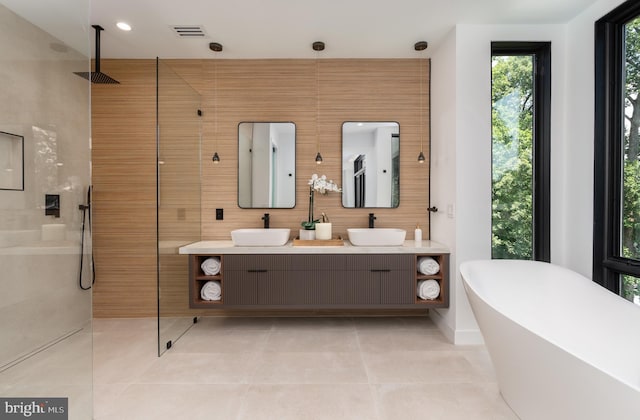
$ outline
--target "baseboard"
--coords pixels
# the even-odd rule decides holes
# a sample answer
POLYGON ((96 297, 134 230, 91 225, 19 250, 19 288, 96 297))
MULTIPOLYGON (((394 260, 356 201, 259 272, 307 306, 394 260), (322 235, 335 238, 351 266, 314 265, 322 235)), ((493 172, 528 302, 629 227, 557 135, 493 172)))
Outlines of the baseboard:
POLYGON ((430 310, 429 315, 434 323, 450 342, 456 345, 484 345, 484 340, 479 329, 465 330, 455 330, 448 325, 442 315, 435 310, 430 310))
POLYGON ((455 343, 455 332, 445 321, 444 317, 434 309, 429 311, 429 315, 433 322, 451 343, 455 343))
POLYGON ((455 338, 454 345, 484 345, 484 340, 480 330, 478 329, 474 329, 472 330, 456 330, 455 334, 455 338))

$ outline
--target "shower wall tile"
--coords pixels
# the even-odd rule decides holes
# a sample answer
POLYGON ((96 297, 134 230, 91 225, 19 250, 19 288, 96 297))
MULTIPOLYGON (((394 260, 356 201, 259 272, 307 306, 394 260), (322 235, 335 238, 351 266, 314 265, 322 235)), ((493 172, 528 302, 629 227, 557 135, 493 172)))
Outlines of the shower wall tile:
MULTIPOLYGON (((90 84, 72 73, 84 70, 90 65, 87 55, 75 50, 19 16, 4 6, 0 6, 0 127, 0 131, 24 136, 24 191, 0 190, 0 341, 0 366, 31 352, 85 325, 91 318, 91 293, 80 290, 78 283, 82 213, 77 207, 84 202, 90 179, 90 84), (61 209, 60 217, 45 216, 45 194, 60 194, 61 209), (42 226, 46 224, 62 224, 61 236, 52 240, 42 240, 42 226)), ((77 21, 88 21, 88 0, 71 0, 77 2, 77 21)), ((88 257, 83 272, 86 284, 90 284, 88 257)), ((84 349, 87 356, 91 354, 90 341, 84 349)), ((90 381, 90 371, 84 375, 90 381)))

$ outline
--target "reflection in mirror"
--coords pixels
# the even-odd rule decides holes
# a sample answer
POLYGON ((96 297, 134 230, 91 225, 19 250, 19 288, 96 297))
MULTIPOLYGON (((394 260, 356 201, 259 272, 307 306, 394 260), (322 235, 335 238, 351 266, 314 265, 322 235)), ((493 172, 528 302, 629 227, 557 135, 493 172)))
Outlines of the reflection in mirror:
POLYGON ((399 124, 395 122, 344 122, 342 128, 342 181, 343 187, 342 203, 344 207, 353 208, 373 207, 380 208, 394 208, 399 206, 399 124))
POLYGON ((293 208, 295 204, 295 124, 290 122, 241 122, 238 127, 238 204, 240 208, 293 208))

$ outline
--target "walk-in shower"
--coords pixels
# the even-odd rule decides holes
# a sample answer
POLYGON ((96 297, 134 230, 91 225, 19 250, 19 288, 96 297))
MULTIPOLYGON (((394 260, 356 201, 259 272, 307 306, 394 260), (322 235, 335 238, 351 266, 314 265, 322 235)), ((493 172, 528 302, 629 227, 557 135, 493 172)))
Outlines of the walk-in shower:
POLYGON ((4 81, 0 85, 0 132, 12 133, 23 142, 23 153, 12 153, 9 160, 3 151, 12 144, 0 146, 0 172, 11 170, 24 173, 17 187, 0 188, 0 393, 2 398, 15 398, 14 403, 26 405, 35 398, 64 398, 68 402, 69 419, 92 419, 92 293, 78 287, 79 260, 84 258, 83 275, 89 278, 91 249, 81 250, 82 213, 78 206, 85 204, 87 189, 90 183, 90 83, 74 75, 74 71, 90 68, 89 0, 71 0, 52 3, 35 0, 0 1, 0 72, 4 81))

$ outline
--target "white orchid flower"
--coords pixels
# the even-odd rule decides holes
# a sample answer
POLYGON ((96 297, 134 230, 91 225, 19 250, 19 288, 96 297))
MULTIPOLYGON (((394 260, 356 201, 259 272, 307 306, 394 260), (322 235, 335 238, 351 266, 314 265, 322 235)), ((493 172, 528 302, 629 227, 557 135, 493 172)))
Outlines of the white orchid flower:
POLYGON ((327 180, 326 175, 317 176, 317 174, 313 174, 311 178, 308 183, 314 190, 322 194, 326 194, 329 192, 341 192, 340 187, 331 180, 327 180))

